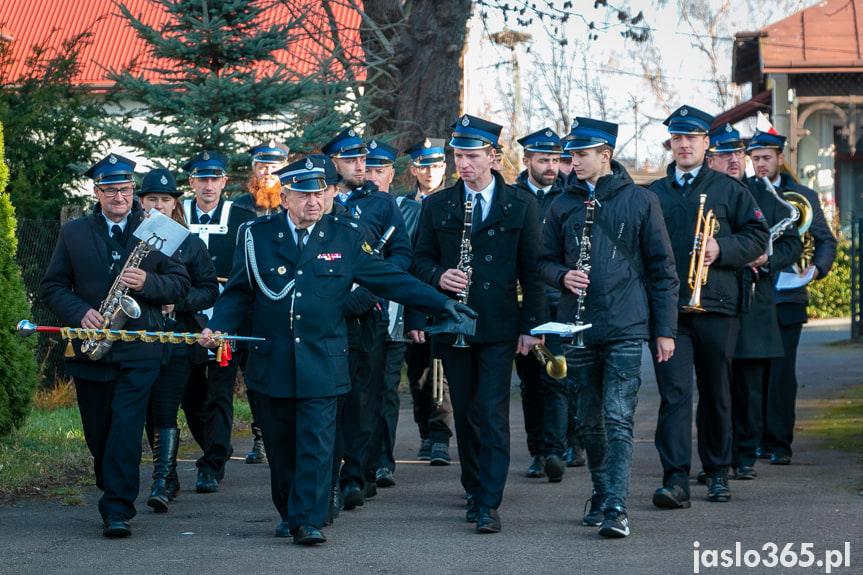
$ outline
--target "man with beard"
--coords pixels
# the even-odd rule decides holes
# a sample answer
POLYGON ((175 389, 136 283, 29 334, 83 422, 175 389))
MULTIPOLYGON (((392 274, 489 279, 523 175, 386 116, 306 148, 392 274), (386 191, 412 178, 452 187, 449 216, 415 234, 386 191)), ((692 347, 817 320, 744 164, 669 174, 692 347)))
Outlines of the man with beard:
MULTIPOLYGON (((515 366, 521 382, 522 404, 528 448, 533 460, 525 475, 530 478, 548 477, 549 482, 560 482, 564 473, 568 408, 568 385, 566 379, 556 380, 549 376, 540 362, 531 355, 515 355, 515 366)), ((518 176, 515 186, 537 198, 540 230, 549 206, 563 191, 563 182, 559 175, 559 162, 562 149, 560 138, 547 127, 517 140, 524 147, 523 162, 526 169, 518 176)), ((547 285, 545 289, 549 308, 549 318, 554 322, 560 290, 547 285)), ((554 355, 562 354, 560 339, 550 336, 546 338, 546 344, 554 355)))
MULTIPOLYGON (((351 353, 357 355, 357 369, 351 373, 351 390, 345 401, 343 436, 344 440, 344 462, 339 476, 345 509, 352 509, 363 504, 366 496, 373 496, 377 490, 375 481, 366 481, 364 474, 369 456, 373 430, 373 420, 370 416, 380 401, 381 385, 376 385, 372 374, 383 372, 385 363, 385 349, 386 327, 382 324, 383 310, 376 297, 371 297, 372 305, 367 305, 369 298, 356 297, 344 302, 349 334, 354 331, 360 331, 360 349, 351 349, 351 353)), ((412 252, 404 221, 393 196, 380 191, 365 179, 367 147, 352 128, 346 128, 322 147, 322 152, 329 156, 342 178, 336 199, 346 210, 344 217, 368 229, 377 242, 393 229, 380 254, 397 266, 405 270, 409 269, 412 252)), ((359 287, 355 292, 362 290, 369 295, 368 289, 359 287)))
POLYGON ((654 358, 654 366, 661 397, 655 440, 664 472, 663 485, 653 494, 653 504, 659 508, 678 509, 691 507, 689 485, 692 443, 693 366, 695 371, 699 398, 697 412, 698 452, 705 470, 709 502, 728 502, 731 497, 728 481, 728 470, 732 463, 731 366, 739 329, 738 270, 764 253, 769 231, 749 190, 738 181, 704 166, 704 158, 710 142, 707 133, 715 118, 691 106, 682 106, 666 118, 674 161, 667 169, 667 176, 652 183, 649 189, 658 196, 673 249, 680 282, 678 328, 674 355, 663 363, 654 358), (715 216, 716 228, 713 235, 704 232, 706 218, 712 211, 715 216), (699 251, 693 253, 693 240, 697 231, 701 235, 699 251), (681 280, 688 268, 690 281, 681 280), (709 271, 709 280, 704 284, 702 276, 709 271), (703 268, 696 257, 703 254, 703 268))
MULTIPOLYGON (((797 348, 803 324, 807 322, 808 287, 802 286, 796 289, 776 291, 776 299, 784 356, 771 361, 768 387, 765 402, 764 428, 758 456, 771 459, 773 465, 791 465, 797 387, 796 368, 797 348)), ((817 192, 795 182, 789 173, 780 173, 780 167, 785 161, 783 151, 786 138, 778 134, 755 132, 748 149, 758 180, 766 177, 784 198, 790 191, 802 195, 811 206, 813 216, 811 226, 802 239, 804 248, 804 269, 789 268, 781 271, 804 274, 812 271, 814 280, 822 279, 830 273, 836 254, 837 243, 823 213, 817 192)))
MULTIPOLYGON (((189 381, 183 396, 182 404, 191 433, 204 453, 197 462, 198 474, 196 489, 200 494, 218 491, 218 483, 224 476, 226 463, 232 454, 231 437, 233 417, 233 394, 240 358, 236 356, 230 360, 227 366, 220 366, 213 354, 207 362, 193 365, 189 381)), ((227 156, 204 150, 182 166, 189 174, 188 182, 195 194, 194 200, 185 200, 182 205, 191 233, 199 237, 207 248, 218 276, 223 284, 230 274, 237 233, 241 224, 255 217, 254 212, 237 207, 233 201, 223 199, 222 193, 227 181, 227 156)), ((202 312, 209 317, 212 312, 211 308, 202 312)))
MULTIPOLYGON (((235 202, 235 206, 254 212, 258 217, 272 214, 281 211, 280 199, 281 185, 279 178, 275 173, 286 166, 289 150, 287 146, 272 139, 247 150, 252 159, 252 174, 247 183, 248 193, 239 197, 235 202)), ((254 390, 247 389, 247 397, 253 420, 251 427, 254 439, 252 448, 245 458, 247 464, 266 463, 267 459, 259 425, 255 416, 254 390)))

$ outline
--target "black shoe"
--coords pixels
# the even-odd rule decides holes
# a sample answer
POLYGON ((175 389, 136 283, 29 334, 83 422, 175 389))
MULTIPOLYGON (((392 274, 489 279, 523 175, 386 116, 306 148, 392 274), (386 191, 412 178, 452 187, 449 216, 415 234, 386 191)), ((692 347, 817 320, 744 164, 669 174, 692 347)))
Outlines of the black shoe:
POLYGON ((441 443, 434 443, 431 448, 430 465, 437 466, 445 466, 451 464, 451 457, 449 451, 449 447, 447 443, 441 443))
POLYGON ((735 469, 734 472, 735 478, 739 480, 754 480, 757 476, 757 472, 754 467, 750 466, 742 466, 735 469))
POLYGON ((499 515, 496 509, 483 506, 480 510, 478 515, 476 529, 477 533, 501 533, 501 523, 499 515))
POLYGON ((675 485, 669 485, 658 489, 654 494, 652 499, 653 503, 656 507, 668 509, 683 509, 691 507, 690 495, 682 487, 675 485))
POLYGON ((771 459, 772 452, 769 448, 765 447, 758 447, 756 450, 756 457, 759 459, 771 459))
POLYGON ((121 538, 131 536, 130 520, 125 516, 119 513, 113 513, 104 518, 103 527, 103 536, 110 538, 121 538))
POLYGON ((531 464, 527 470, 525 475, 529 478, 542 478, 546 477, 545 468, 546 461, 544 456, 534 456, 531 464))
POLYGON ((702 485, 706 485, 707 475, 703 468, 697 472, 696 479, 697 483, 702 485))
POLYGON ((568 447, 564 453, 564 457, 567 467, 580 467, 586 465, 586 457, 583 448, 579 447, 568 447))
POLYGON ((377 486, 383 488, 395 486, 396 484, 393 473, 389 468, 384 467, 377 470, 376 473, 375 482, 377 486))
POLYGON ((600 526, 604 519, 604 515, 602 509, 606 499, 605 495, 598 494, 594 492, 591 498, 585 502, 585 514, 581 523, 585 526, 600 526))
POLYGON ((708 477, 707 481, 708 489, 708 501, 715 502, 728 502, 731 497, 731 491, 728 486, 728 481, 726 476, 717 476, 713 477, 708 477))
POLYGON ((326 538, 320 529, 310 525, 303 525, 293 530, 292 534, 293 538, 293 543, 299 545, 315 545, 321 543, 326 542, 326 538))
POLYGON ((545 463, 545 470, 549 483, 554 483, 561 482, 565 471, 565 462, 560 456, 552 454, 547 457, 545 463))
POLYGON ((430 460, 432 447, 430 439, 421 439, 421 443, 417 453, 417 459, 419 460, 426 461, 430 460))
POLYGON ((477 522, 480 511, 482 507, 476 496, 469 496, 467 504, 467 509, 465 517, 467 522, 473 523, 477 522))
POLYGON ((342 492, 343 508, 347 510, 355 509, 353 508, 364 505, 364 498, 363 491, 355 484, 350 484, 343 488, 342 492))
POLYGON ((275 530, 275 536, 280 538, 284 538, 291 537, 292 534, 287 521, 283 521, 275 530))
POLYGON ((168 511, 169 496, 166 481, 162 480, 155 480, 151 489, 151 493, 148 498, 146 504, 153 509, 155 513, 164 513, 168 511))
POLYGON ((252 449, 245 457, 245 464, 260 464, 267 463, 267 457, 262 437, 261 437, 256 434, 252 449))
POLYGON ((771 465, 791 465, 792 459, 790 455, 786 455, 780 454, 774 452, 771 457, 771 465))
POLYGON ((364 499, 371 499, 377 495, 377 484, 373 481, 369 481, 364 484, 363 491, 363 495, 364 499))
POLYGON ((218 481, 213 473, 208 471, 199 470, 198 473, 196 485, 196 491, 199 493, 213 493, 218 491, 218 481))
POLYGON ((331 487, 331 491, 328 512, 324 524, 326 526, 334 524, 334 519, 338 517, 341 509, 343 508, 342 491, 337 481, 331 487))
POLYGON ((629 536, 630 532, 627 514, 621 509, 615 507, 604 510, 604 519, 599 530, 599 535, 610 538, 623 538, 629 536))

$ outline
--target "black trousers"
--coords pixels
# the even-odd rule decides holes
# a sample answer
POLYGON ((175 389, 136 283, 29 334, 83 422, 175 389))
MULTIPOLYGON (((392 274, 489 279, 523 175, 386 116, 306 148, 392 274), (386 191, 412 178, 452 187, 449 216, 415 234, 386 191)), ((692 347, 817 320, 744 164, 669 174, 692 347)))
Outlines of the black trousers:
POLYGON ((452 400, 461 470, 461 479, 464 489, 483 505, 492 508, 498 508, 501 503, 510 461, 510 435, 509 420, 510 388, 513 358, 516 348, 516 342, 497 343, 470 343, 470 347, 465 349, 444 345, 439 346, 445 372, 448 376, 452 400))
POLYGON ((693 392, 693 365, 699 394, 696 418, 699 455, 705 472, 709 475, 727 475, 732 455, 731 369, 739 328, 738 317, 712 313, 692 314, 683 312, 679 317, 675 353, 669 361, 658 364, 655 359, 655 341, 651 343, 655 371, 661 397, 655 440, 664 472, 662 485, 677 485, 689 493, 689 475, 691 467, 693 392))
POLYGON ((760 444, 763 426, 763 395, 769 372, 771 358, 755 358, 751 359, 733 359, 733 373, 731 393, 732 401, 733 442, 732 449, 732 466, 736 468, 743 466, 753 466, 757 460, 756 451, 760 444))
POLYGON ((376 421, 367 465, 366 480, 375 480, 376 469, 385 467, 395 472, 395 464, 394 449, 400 402, 398 389, 401 381, 401 369, 403 365, 408 344, 404 342, 385 340, 385 367, 383 373, 383 384, 381 396, 375 415, 376 421))
POLYGON ((117 512, 131 519, 136 513, 134 503, 139 491, 141 441, 151 389, 159 373, 160 362, 156 360, 119 363, 117 376, 111 381, 96 381, 75 377, 77 398, 85 439, 93 459, 97 486, 104 492, 98 503, 98 509, 103 518, 117 512))
MULTIPOLYGON (((556 454, 562 456, 566 448, 567 419, 569 414, 570 386, 567 380, 555 380, 548 375, 544 365, 532 353, 528 355, 515 355, 516 370, 521 381, 522 404, 529 452, 532 456, 556 454)), ((555 355, 562 355, 562 339, 549 336, 546 339, 546 347, 555 355)))
POLYGON ((167 363, 162 365, 151 393, 147 421, 148 436, 153 429, 177 428, 177 414, 191 373, 192 367, 187 346, 182 347, 176 346, 167 363))
POLYGON ((234 356, 226 367, 220 367, 215 360, 192 367, 191 374, 183 399, 182 404, 190 431, 204 453, 196 464, 199 470, 220 474, 232 454, 231 439, 233 420, 233 395, 239 363, 238 357, 234 356))
POLYGON ((409 344, 406 355, 407 373, 413 404, 414 420, 417 424, 421 439, 429 439, 433 443, 448 443, 452 433, 453 413, 448 381, 445 376, 443 381, 444 391, 443 400, 440 406, 436 406, 433 399, 431 374, 432 348, 430 341, 422 344, 409 344))
POLYGON ((336 397, 299 399, 295 398, 275 398, 257 391, 256 398, 258 415, 270 467, 272 500, 283 522, 287 522, 290 530, 305 524, 321 528, 328 511, 337 401, 336 397))
POLYGON ((791 456, 794 429, 796 418, 795 408, 798 385, 796 374, 797 354, 803 323, 794 323, 780 326, 785 357, 771 359, 768 386, 764 408, 764 427, 761 445, 779 456, 791 456))

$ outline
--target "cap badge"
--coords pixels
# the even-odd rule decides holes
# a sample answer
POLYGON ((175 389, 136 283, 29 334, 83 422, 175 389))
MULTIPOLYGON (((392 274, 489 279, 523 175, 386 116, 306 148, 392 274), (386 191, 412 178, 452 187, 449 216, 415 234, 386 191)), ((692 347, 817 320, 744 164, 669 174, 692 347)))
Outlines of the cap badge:
POLYGON ((431 147, 431 143, 429 139, 427 138, 426 138, 423 143, 423 147, 425 148, 429 148, 431 147))
POLYGON ((272 139, 271 138, 268 142, 268 147, 273 148, 275 148, 276 144, 274 140, 272 139))
POLYGON ((311 158, 307 158, 305 165, 305 168, 308 170, 312 170, 314 166, 313 162, 312 162, 311 158))
POLYGON ((730 124, 726 124, 725 130, 728 134, 729 133, 733 132, 733 128, 730 124))
POLYGON ((161 178, 160 181, 160 183, 164 186, 168 184, 168 181, 164 174, 161 178))
POLYGON ((210 158, 210 156, 208 152, 206 151, 204 151, 202 155, 202 159, 207 162, 210 158))
POLYGON ((469 118, 466 116, 464 116, 461 121, 461 124, 465 127, 469 126, 470 122, 469 118))
POLYGON ((368 145, 369 148, 374 150, 375 149, 378 147, 377 142, 374 140, 372 140, 368 145))
POLYGON ((575 120, 573 120, 571 127, 573 130, 579 127, 579 123, 577 119, 575 120))
POLYGON ((117 163, 118 161, 118 159, 112 154, 111 154, 108 159, 108 162, 113 165, 117 163))
POLYGON ((551 138, 553 135, 554 134, 550 131, 552 130, 546 130, 545 135, 546 137, 551 138))
POLYGON ((689 112, 688 108, 684 107, 683 107, 680 112, 680 116, 688 116, 689 112))
POLYGON ((349 129, 347 133, 348 133, 348 136, 352 137, 356 137, 356 133, 353 129, 349 129))

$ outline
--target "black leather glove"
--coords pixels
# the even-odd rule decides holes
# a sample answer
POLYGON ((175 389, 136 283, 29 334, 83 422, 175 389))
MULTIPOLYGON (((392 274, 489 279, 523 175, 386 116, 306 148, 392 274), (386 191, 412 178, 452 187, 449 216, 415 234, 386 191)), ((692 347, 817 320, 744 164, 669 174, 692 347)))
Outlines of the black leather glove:
POLYGON ((478 315, 476 311, 466 305, 451 299, 448 299, 444 304, 442 310, 442 316, 452 318, 455 322, 460 323, 463 321, 463 316, 473 319, 477 319, 478 315))

